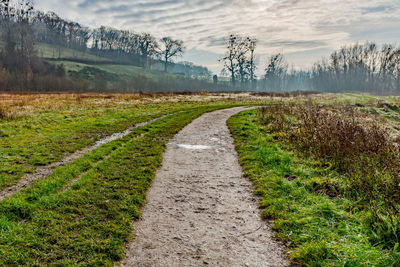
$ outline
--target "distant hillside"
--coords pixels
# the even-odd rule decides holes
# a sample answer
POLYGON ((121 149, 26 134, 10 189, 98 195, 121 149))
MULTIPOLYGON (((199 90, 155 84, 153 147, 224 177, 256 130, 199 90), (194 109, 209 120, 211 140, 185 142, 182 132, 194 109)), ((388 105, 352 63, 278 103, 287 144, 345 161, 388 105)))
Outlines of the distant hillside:
POLYGON ((0 91, 69 91, 124 92, 143 91, 152 92, 207 91, 228 91, 232 89, 228 83, 219 82, 211 77, 211 72, 205 67, 197 66, 190 62, 173 63, 183 55, 185 48, 183 41, 173 39, 167 36, 158 39, 150 33, 139 33, 102 26, 98 28, 90 28, 60 17, 52 11, 46 13, 35 9, 32 1, 24 0, 12 0, 11 9, 8 1, 0 3, 0 60, 0 91))
POLYGON ((178 64, 172 63, 168 73, 163 72, 163 66, 161 62, 154 62, 154 65, 149 68, 144 68, 116 60, 112 60, 106 57, 96 55, 88 49, 87 51, 81 51, 56 45, 41 43, 37 43, 36 48, 39 56, 57 65, 63 64, 67 73, 70 75, 80 75, 86 78, 90 78, 90 72, 95 73, 95 69, 100 70, 99 74, 101 73, 109 77, 114 76, 116 78, 122 76, 127 76, 131 77, 136 76, 144 76, 148 78, 158 79, 161 75, 162 77, 174 75, 190 77, 201 77, 202 79, 211 80, 211 74, 205 67, 197 66, 190 62, 176 63, 178 64), (107 75, 108 73, 112 75, 107 75))

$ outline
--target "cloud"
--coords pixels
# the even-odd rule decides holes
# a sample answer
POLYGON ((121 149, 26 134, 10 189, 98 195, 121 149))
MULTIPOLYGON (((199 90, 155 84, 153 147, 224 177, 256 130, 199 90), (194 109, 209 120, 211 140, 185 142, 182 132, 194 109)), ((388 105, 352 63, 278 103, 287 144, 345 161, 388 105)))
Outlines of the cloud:
POLYGON ((43 10, 52 10, 67 18, 89 26, 96 27, 102 25, 134 30, 140 32, 147 31, 159 37, 170 36, 184 40, 188 49, 193 52, 187 57, 196 62, 194 51, 203 51, 198 61, 212 67, 216 71, 216 63, 211 61, 224 53, 224 39, 231 33, 238 33, 253 36, 259 40, 258 53, 264 55, 277 51, 288 54, 288 60, 302 66, 309 64, 318 59, 328 51, 338 48, 342 45, 365 40, 392 41, 395 35, 400 36, 400 2, 396 0, 286 0, 134 0, 36 0, 37 5, 43 10), (207 51, 212 57, 204 57, 207 51), (204 63, 204 58, 208 58, 210 62, 204 63))
POLYGON ((362 14, 374 13, 378 13, 385 12, 388 10, 390 10, 390 6, 380 5, 379 6, 371 7, 366 7, 362 9, 362 14))

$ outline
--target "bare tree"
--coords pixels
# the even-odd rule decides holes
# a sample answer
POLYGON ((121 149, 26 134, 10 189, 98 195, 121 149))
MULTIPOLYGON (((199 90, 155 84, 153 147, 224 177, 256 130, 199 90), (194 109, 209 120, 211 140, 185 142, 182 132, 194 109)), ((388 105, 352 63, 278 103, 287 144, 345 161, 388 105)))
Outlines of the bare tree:
POLYGON ((169 37, 165 37, 160 40, 160 41, 162 45, 161 49, 159 51, 160 56, 164 63, 164 71, 167 72, 168 65, 174 57, 181 56, 184 52, 185 49, 183 45, 183 41, 179 40, 173 40, 173 39, 169 37))
POLYGON ((246 38, 239 37, 237 38, 236 47, 236 59, 238 67, 238 73, 240 77, 241 84, 243 85, 247 79, 249 75, 248 66, 248 59, 247 55, 249 51, 249 46, 248 39, 246 38))
POLYGON ((12 20, 15 15, 13 8, 11 6, 11 1, 9 0, 1 0, 0 3, 0 9, 1 21, 0 26, 3 37, 6 41, 6 45, 5 50, 6 48, 7 53, 10 52, 14 51, 16 45, 13 36, 13 32, 11 28, 12 22, 12 20))
POLYGON ((237 58, 239 73, 241 80, 242 85, 250 79, 251 84, 254 84, 255 78, 255 70, 256 68, 255 59, 256 39, 252 39, 250 36, 245 38, 238 38, 237 47, 237 58))
POLYGON ((155 38, 149 33, 142 33, 137 36, 137 41, 138 51, 141 56, 142 61, 142 65, 145 67, 149 67, 149 59, 157 53, 157 50, 159 46, 155 38))
POLYGON ((285 80, 288 68, 288 64, 286 63, 284 58, 282 54, 278 52, 278 54, 273 55, 268 59, 267 66, 265 70, 264 82, 267 89, 275 91, 281 91, 285 89, 285 80))
POLYGON ((237 35, 231 34, 227 41, 227 51, 224 57, 219 60, 224 62, 224 67, 223 71, 229 73, 231 78, 232 84, 235 85, 237 79, 240 79, 242 86, 249 80, 253 83, 255 78, 255 71, 256 67, 255 60, 255 56, 256 40, 249 37, 245 38, 237 35))
POLYGON ((0 26, 2 29, 6 26, 8 26, 8 23, 11 17, 11 9, 10 0, 0 0, 0 17, 2 24, 1 22, 0 26))
POLYGON ((228 39, 227 42, 227 51, 224 57, 220 59, 224 64, 223 72, 224 71, 225 71, 229 73, 231 77, 231 81, 233 86, 235 86, 236 82, 236 76, 238 71, 237 54, 237 44, 239 37, 233 34, 231 34, 228 39))
POLYGON ((255 77, 256 64, 255 59, 255 51, 257 44, 257 40, 253 38, 249 38, 248 36, 247 41, 248 45, 248 49, 250 53, 248 63, 248 67, 250 76, 250 80, 252 87, 252 89, 254 89, 256 84, 254 83, 256 82, 255 77))
POLYGON ((383 94, 399 92, 400 70, 400 48, 390 45, 383 45, 381 49, 374 43, 368 43, 362 44, 355 44, 351 46, 344 46, 339 50, 332 53, 329 60, 324 60, 314 65, 311 78, 314 89, 332 92, 354 91, 363 92, 370 92, 383 94))
POLYGON ((4 28, 3 32, 5 32, 5 48, 4 63, 6 67, 13 70, 24 69, 30 70, 31 59, 35 56, 33 31, 31 26, 33 10, 33 2, 30 0, 21 0, 17 1, 1 0, 0 3, 0 11, 2 19, 2 24, 4 28))

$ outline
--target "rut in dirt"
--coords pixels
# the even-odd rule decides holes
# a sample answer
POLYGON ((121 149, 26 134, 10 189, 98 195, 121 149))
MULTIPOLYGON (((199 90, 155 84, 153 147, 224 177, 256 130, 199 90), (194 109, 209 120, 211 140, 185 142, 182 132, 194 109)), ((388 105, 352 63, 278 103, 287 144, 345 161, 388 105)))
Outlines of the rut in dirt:
POLYGON ((122 264, 124 266, 290 266, 284 254, 285 246, 273 239, 268 223, 259 217, 258 200, 254 195, 251 182, 244 178, 226 121, 229 117, 247 108, 232 108, 234 109, 221 110, 203 115, 184 128, 175 138, 170 141, 164 154, 162 167, 158 171, 152 186, 147 195, 147 203, 142 212, 142 218, 134 223, 135 239, 128 245, 126 256, 122 264))
POLYGON ((101 146, 118 139, 126 136, 132 132, 136 128, 145 126, 151 123, 164 118, 171 115, 179 113, 180 112, 176 112, 153 119, 146 122, 136 124, 132 126, 123 132, 115 133, 102 139, 98 141, 93 145, 85 148, 83 150, 77 151, 70 155, 64 158, 60 161, 44 166, 39 167, 32 173, 27 174, 22 177, 15 185, 11 186, 0 191, 0 201, 8 197, 12 196, 16 193, 30 186, 37 180, 42 179, 48 176, 52 173, 54 168, 59 167, 72 162, 77 159, 82 157, 86 154, 92 151, 101 146))

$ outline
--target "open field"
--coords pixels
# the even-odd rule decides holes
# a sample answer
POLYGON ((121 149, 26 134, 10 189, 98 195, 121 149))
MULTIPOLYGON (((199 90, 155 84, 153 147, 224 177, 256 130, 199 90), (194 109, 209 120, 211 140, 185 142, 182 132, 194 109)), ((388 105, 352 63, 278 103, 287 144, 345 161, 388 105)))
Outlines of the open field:
MULTIPOLYGON (((32 172, 39 166, 47 165, 59 160, 65 155, 84 148, 93 144, 100 139, 113 133, 124 131, 130 126, 171 113, 205 105, 234 104, 243 104, 228 96, 215 97, 211 96, 164 96, 116 95, 70 94, 6 95, 2 94, 0 98, 0 116, 1 126, 0 131, 1 139, 0 148, 2 152, 0 160, 0 190, 15 183, 25 174, 32 172)), ((258 100, 249 98, 249 102, 258 100)))
MULTIPOLYGON (((0 94, 0 192, 5 191, 42 167, 50 166, 112 134, 120 133, 137 124, 120 138, 106 142, 70 161, 54 166, 51 172, 0 201, 0 265, 68 265, 95 266, 112 265, 124 260, 126 243, 131 242, 131 249, 135 247, 132 222, 141 217, 141 207, 146 204, 146 194, 162 162, 162 155, 171 139, 180 131, 182 136, 168 145, 170 151, 179 143, 205 146, 199 150, 182 147, 187 155, 181 156, 182 164, 177 163, 178 156, 170 161, 182 169, 182 177, 196 177, 200 179, 169 185, 181 188, 193 188, 186 194, 196 192, 195 201, 181 202, 181 192, 175 194, 176 208, 177 216, 189 211, 197 204, 194 223, 207 222, 207 218, 219 218, 221 212, 214 214, 214 204, 228 214, 242 194, 252 199, 251 188, 242 184, 235 173, 225 179, 223 173, 185 174, 185 165, 196 164, 189 170, 201 169, 201 159, 208 165, 202 169, 208 170, 222 159, 232 158, 216 169, 232 169, 229 165, 236 160, 236 154, 229 145, 229 131, 223 132, 225 117, 220 118, 218 123, 211 127, 212 115, 204 116, 192 125, 192 121, 208 112, 240 106, 267 106, 262 111, 258 109, 242 112, 232 117, 228 124, 233 135, 244 174, 255 186, 255 193, 259 196, 262 218, 273 221, 272 233, 266 221, 256 230, 284 241, 288 258, 294 263, 305 266, 399 266, 399 246, 398 177, 395 151, 400 128, 399 99, 392 97, 381 99, 374 96, 353 94, 296 96, 244 94, 204 94, 183 95, 95 94, 0 94), (366 139, 343 138, 351 149, 345 150, 336 144, 338 134, 324 135, 320 132, 315 132, 326 139, 320 143, 306 135, 322 128, 318 124, 306 129, 302 114, 335 114, 318 117, 335 121, 321 120, 323 126, 332 121, 330 133, 338 133, 337 124, 342 132, 352 126, 357 136, 366 136, 380 144, 367 143, 366 139), (233 202, 224 197, 213 203, 213 196, 221 195, 228 188, 237 188, 233 202), (209 175, 221 178, 218 184, 205 180, 209 175), (209 202, 202 201, 200 191, 208 195, 209 202), (368 170, 370 174, 356 172, 361 169, 368 170), (329 144, 338 149, 333 153, 329 144), (300 140, 312 140, 308 144, 300 140), (184 128, 190 124, 195 128, 184 128)), ((227 221, 228 215, 221 222, 241 229, 227 231, 227 235, 242 231, 247 235, 248 229, 238 221, 227 221)), ((246 237, 240 244, 259 241, 255 235, 246 237)), ((193 258, 194 262, 214 262, 204 256, 193 258)), ((276 246, 276 255, 281 255, 286 250, 276 246)), ((264 255, 272 260, 275 255, 264 255)), ((280 257, 276 262, 287 262, 280 257)), ((180 242, 172 236, 172 242, 180 242)), ((233 249, 249 249, 240 246, 233 249)), ((161 207, 150 203, 150 207, 161 207)))

